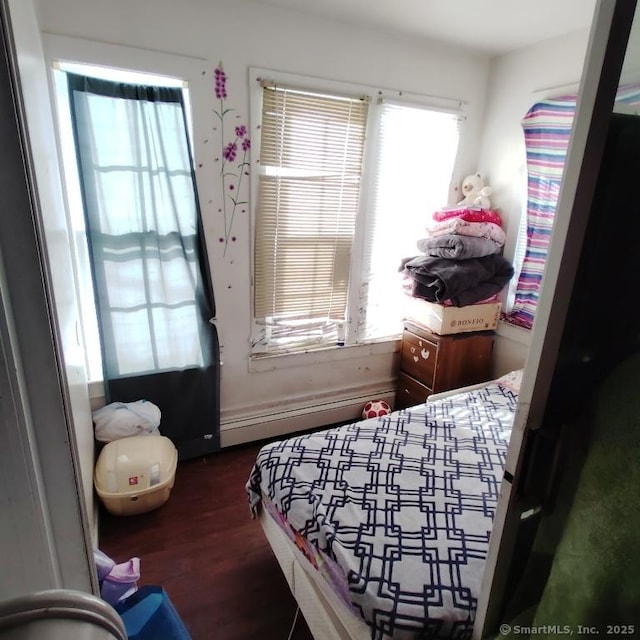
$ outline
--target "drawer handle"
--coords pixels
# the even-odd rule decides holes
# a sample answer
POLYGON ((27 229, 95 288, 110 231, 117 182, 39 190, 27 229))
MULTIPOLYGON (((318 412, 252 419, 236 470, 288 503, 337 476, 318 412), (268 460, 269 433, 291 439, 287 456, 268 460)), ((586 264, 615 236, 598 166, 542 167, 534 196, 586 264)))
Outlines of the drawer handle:
POLYGON ((426 360, 427 359, 430 357, 430 351, 426 349, 422 349, 421 354, 422 358, 426 360))

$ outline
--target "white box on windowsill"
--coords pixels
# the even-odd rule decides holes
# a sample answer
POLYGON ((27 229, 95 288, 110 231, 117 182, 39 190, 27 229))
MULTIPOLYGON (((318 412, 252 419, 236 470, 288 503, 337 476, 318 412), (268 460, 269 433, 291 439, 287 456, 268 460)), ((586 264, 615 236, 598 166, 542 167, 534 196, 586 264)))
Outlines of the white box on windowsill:
POLYGON ((461 307, 447 306, 412 297, 407 295, 405 298, 403 315, 405 319, 414 321, 426 327, 433 332, 440 335, 454 334, 467 332, 493 330, 497 328, 501 307, 501 302, 497 302, 469 305, 461 307))

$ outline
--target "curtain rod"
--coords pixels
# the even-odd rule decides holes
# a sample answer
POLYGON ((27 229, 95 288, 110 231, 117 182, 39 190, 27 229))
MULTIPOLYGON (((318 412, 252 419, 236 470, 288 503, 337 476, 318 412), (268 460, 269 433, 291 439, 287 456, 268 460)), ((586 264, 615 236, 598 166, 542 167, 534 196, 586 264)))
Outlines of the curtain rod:
POLYGON ((172 81, 169 83, 159 83, 154 86, 164 86, 188 88, 190 84, 186 80, 179 78, 152 72, 136 71, 101 65, 53 60, 51 65, 55 70, 75 73, 72 68, 78 68, 80 75, 86 75, 115 82, 119 82, 133 84, 154 84, 155 79, 172 81), (138 75, 137 79, 133 81, 124 77, 134 78, 138 75), (123 76, 118 79, 118 75, 123 76), (139 81, 144 79, 144 83, 139 81))
POLYGON ((554 91, 571 92, 576 92, 579 88, 580 82, 578 81, 557 85, 539 88, 533 90, 534 94, 546 93, 554 91))

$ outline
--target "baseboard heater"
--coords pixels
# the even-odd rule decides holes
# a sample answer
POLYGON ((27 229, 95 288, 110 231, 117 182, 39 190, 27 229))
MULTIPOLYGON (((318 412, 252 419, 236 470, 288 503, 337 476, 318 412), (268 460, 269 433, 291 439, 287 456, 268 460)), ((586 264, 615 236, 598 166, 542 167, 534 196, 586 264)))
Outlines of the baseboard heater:
POLYGON ((223 420, 221 424, 221 447, 226 447, 270 438, 345 421, 360 419, 363 406, 369 400, 376 398, 382 399, 392 404, 395 394, 395 389, 391 388, 343 399, 283 410, 266 412, 259 415, 254 415, 223 420))

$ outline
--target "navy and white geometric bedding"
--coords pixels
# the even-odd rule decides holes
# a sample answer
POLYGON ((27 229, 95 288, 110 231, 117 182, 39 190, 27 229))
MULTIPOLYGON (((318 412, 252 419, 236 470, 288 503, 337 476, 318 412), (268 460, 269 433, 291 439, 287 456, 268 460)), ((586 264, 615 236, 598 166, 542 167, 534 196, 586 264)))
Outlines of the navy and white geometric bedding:
POLYGON ((503 468, 517 400, 513 387, 497 380, 481 388, 446 397, 385 416, 268 444, 260 450, 247 484, 251 509, 255 515, 263 494, 292 527, 341 567, 352 606, 371 628, 371 639, 469 638, 471 634, 503 468))

